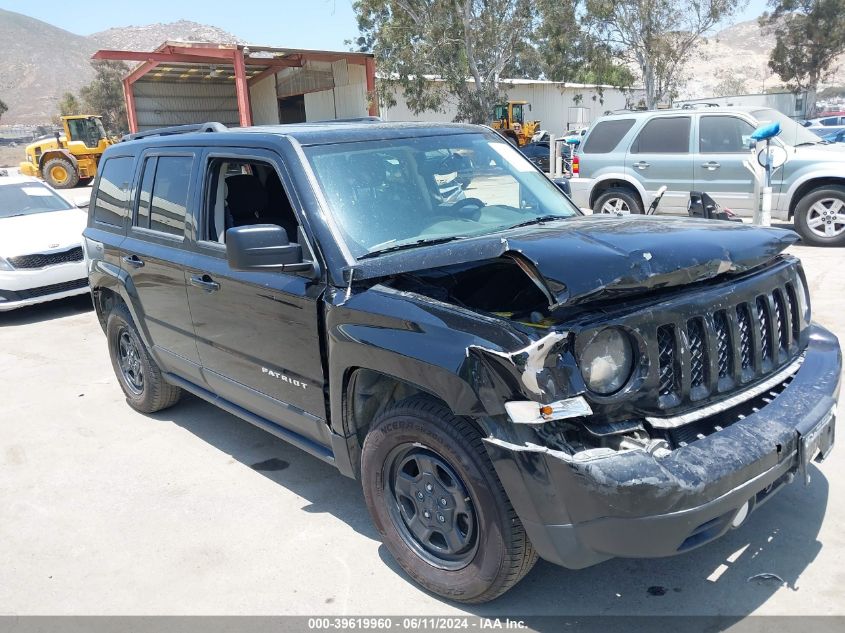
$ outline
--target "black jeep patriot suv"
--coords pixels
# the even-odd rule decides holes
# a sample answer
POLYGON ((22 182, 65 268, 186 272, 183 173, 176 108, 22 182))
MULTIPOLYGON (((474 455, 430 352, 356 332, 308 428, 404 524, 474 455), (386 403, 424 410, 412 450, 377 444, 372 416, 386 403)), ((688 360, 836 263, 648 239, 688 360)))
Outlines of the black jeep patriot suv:
POLYGON ((95 184, 85 242, 90 281, 115 373, 131 407, 149 413, 174 405, 184 389, 296 445, 361 481, 369 511, 389 551, 413 579, 440 596, 473 603, 494 599, 528 574, 538 556, 569 568, 582 568, 612 557, 664 557, 700 546, 739 526, 757 505, 831 451, 842 360, 837 338, 811 321, 807 283, 798 259, 781 253, 796 237, 787 231, 690 218, 585 216, 548 179, 504 139, 484 127, 359 121, 225 130, 212 123, 192 131, 166 129, 137 135, 106 150, 95 184))

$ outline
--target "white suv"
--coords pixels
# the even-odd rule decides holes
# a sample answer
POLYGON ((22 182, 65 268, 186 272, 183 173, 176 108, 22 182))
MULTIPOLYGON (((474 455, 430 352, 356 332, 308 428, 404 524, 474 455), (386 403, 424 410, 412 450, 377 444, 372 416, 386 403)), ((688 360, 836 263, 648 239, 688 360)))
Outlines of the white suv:
POLYGON ((83 259, 82 234, 87 222, 87 213, 73 206, 46 184, 32 178, 0 176, 0 312, 24 306, 89 292, 86 266, 83 259))

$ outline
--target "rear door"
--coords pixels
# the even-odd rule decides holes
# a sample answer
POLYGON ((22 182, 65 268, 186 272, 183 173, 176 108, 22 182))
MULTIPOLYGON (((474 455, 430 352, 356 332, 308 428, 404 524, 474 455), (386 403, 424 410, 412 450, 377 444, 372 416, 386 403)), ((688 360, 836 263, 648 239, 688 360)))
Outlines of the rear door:
POLYGON ((691 149, 691 115, 657 116, 648 120, 633 140, 625 159, 625 172, 639 181, 652 197, 661 186, 666 186, 667 190, 660 204, 658 212, 686 212, 690 191, 694 190, 693 155, 691 149))
MULTIPOLYGON (((252 149, 219 148, 203 156, 204 194, 198 217, 194 249, 197 255, 188 270, 188 295, 206 383, 221 397, 322 446, 329 445, 320 339, 320 305, 324 283, 303 273, 263 272, 241 272, 230 269, 226 260, 225 231, 233 222, 237 225, 269 223, 285 227, 291 242, 300 240, 298 222, 294 209, 298 205, 281 159, 275 152, 252 149)), ((303 244, 303 253, 309 253, 308 244, 303 244)))
POLYGON ((145 328, 153 347, 153 353, 162 368, 197 383, 202 381, 199 359, 186 292, 185 269, 192 254, 186 247, 186 213, 196 192, 193 183, 198 160, 195 151, 169 148, 165 151, 146 151, 141 157, 131 226, 123 247, 122 266, 131 278, 137 298, 136 306, 140 322, 139 327, 145 328))
POLYGON ((695 159, 695 189, 707 193, 721 205, 744 214, 751 213, 755 207, 754 194, 754 179, 751 172, 743 165, 745 161, 755 160, 750 150, 753 146, 751 135, 754 130, 754 126, 741 117, 725 114, 717 115, 701 115, 698 122, 697 145, 695 159))

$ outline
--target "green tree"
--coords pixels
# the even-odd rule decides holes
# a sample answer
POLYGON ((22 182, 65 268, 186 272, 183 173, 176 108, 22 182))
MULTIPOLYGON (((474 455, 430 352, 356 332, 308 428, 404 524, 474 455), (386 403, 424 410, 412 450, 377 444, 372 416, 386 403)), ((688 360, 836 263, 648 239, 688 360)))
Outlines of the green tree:
POLYGON ((724 75, 714 87, 713 92, 714 96, 722 97, 748 94, 748 89, 746 80, 742 77, 730 75, 724 75))
POLYGON ((91 63, 96 73, 94 80, 89 84, 80 89, 80 97, 85 109, 91 114, 97 114, 103 116, 103 126, 111 133, 120 133, 126 131, 128 127, 122 83, 122 79, 128 73, 128 67, 123 62, 103 61, 96 61, 91 63))
POLYGON ((66 116, 82 114, 82 107, 77 98, 72 92, 65 92, 59 103, 59 116, 66 116))
POLYGON ((5 102, 1 99, 0 100, 0 119, 2 119, 3 114, 8 111, 8 107, 5 102))
POLYGON ((769 66, 792 90, 807 91, 814 96, 819 84, 831 73, 835 59, 845 51, 845 0, 769 0, 773 11, 760 18, 761 26, 774 32, 776 43, 770 55, 769 66))
POLYGON ((643 85, 647 107, 652 108, 672 98, 680 86, 684 64, 690 59, 702 37, 719 23, 734 14, 741 0, 586 0, 587 17, 596 34, 605 40, 622 59, 632 64, 638 69, 643 85))
POLYGON ((403 91, 409 107, 415 112, 430 110, 441 111, 448 100, 457 105, 457 120, 484 123, 489 121, 493 107, 502 97, 500 81, 506 69, 517 69, 521 72, 535 72, 537 67, 536 53, 531 46, 532 35, 537 25, 534 0, 356 0, 354 4, 360 35, 355 42, 358 48, 375 53, 382 78, 378 84, 378 96, 389 106, 395 104, 394 90, 397 86, 403 91))

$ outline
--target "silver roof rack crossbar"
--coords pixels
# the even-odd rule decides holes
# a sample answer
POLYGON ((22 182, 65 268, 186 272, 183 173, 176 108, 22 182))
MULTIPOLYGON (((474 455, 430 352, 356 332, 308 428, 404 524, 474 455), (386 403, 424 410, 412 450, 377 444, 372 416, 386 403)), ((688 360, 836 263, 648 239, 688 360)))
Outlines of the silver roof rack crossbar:
POLYGON ((194 124, 182 125, 158 128, 153 129, 126 135, 121 138, 121 141, 128 141, 141 139, 154 136, 165 136, 200 132, 198 133, 211 132, 224 132, 228 130, 226 126, 218 122, 207 122, 200 124, 194 124))

